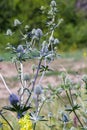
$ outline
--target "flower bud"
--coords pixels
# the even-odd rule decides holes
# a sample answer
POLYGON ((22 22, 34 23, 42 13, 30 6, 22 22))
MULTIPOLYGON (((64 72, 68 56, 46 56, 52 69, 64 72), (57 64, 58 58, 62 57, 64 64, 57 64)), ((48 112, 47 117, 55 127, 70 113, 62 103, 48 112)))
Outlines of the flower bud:
POLYGON ((13 94, 12 93, 9 97, 10 104, 13 105, 17 105, 17 104, 19 101, 19 99, 17 95, 13 94))
POLYGON ((63 113, 62 116, 62 121, 64 122, 68 122, 69 120, 67 115, 63 113))
POLYGON ((71 88, 72 84, 72 80, 68 77, 66 77, 65 80, 66 89, 71 88))
POLYGON ((49 39, 49 43, 54 43, 54 37, 52 35, 49 39))
POLYGON ((65 72, 64 72, 61 73, 61 79, 62 77, 65 82, 66 74, 65 72))
POLYGON ((53 113, 51 112, 49 112, 48 115, 49 118, 52 118, 53 117, 53 113))
POLYGON ((24 49, 22 45, 18 45, 17 49, 17 53, 23 53, 24 51, 24 49))
POLYGON ((37 38, 38 36, 38 38, 42 37, 43 33, 42 30, 38 28, 37 30, 36 28, 35 34, 37 38))
POLYGON ((71 85, 72 83, 71 79, 67 77, 65 79, 65 84, 71 85))
POLYGON ((37 96, 38 95, 42 94, 42 86, 39 84, 35 86, 34 92, 37 96))
POLYGON ((57 44, 59 44, 59 40, 56 38, 54 41, 55 46, 57 44))
POLYGON ((17 117, 19 120, 22 116, 20 113, 17 113, 17 117))
POLYGON ((32 64, 31 68, 33 71, 34 72, 37 68, 38 67, 34 64, 32 64))
POLYGON ((30 76, 27 74, 25 74, 23 79, 26 81, 29 81, 30 80, 30 76))
POLYGON ((40 56, 45 56, 46 54, 47 56, 48 50, 49 52, 48 47, 45 43, 45 40, 42 45, 41 51, 40 52, 40 56))

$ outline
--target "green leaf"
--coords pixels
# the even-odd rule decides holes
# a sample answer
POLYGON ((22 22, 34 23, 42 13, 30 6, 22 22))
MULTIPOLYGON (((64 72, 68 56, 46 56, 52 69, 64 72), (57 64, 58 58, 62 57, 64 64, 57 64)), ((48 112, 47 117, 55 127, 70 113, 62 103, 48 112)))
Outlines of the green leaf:
POLYGON ((27 106, 21 105, 17 104, 19 105, 9 106, 7 106, 3 107, 3 109, 15 112, 21 112, 21 113, 26 111, 31 108, 31 106, 27 106))
POLYGON ((64 110, 71 112, 70 113, 79 109, 81 107, 77 104, 72 107, 68 107, 64 110))
POLYGON ((41 65, 40 70, 40 72, 47 71, 53 71, 51 68, 50 70, 48 64, 47 66, 41 65))
POLYGON ((8 106, 4 106, 3 109, 11 111, 16 112, 16 109, 14 107, 8 106))

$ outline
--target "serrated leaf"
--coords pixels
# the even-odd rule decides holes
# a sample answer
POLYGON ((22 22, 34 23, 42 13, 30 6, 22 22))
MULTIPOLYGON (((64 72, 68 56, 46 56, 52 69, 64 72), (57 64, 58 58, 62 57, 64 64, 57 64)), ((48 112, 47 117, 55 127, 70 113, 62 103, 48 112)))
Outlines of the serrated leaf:
POLYGON ((3 109, 15 112, 17 110, 13 107, 9 106, 5 106, 4 108, 3 106, 3 109))
POLYGON ((15 112, 20 112, 18 111, 23 112, 24 112, 31 108, 31 106, 26 106, 18 104, 18 105, 11 106, 7 106, 3 107, 3 109, 15 112))

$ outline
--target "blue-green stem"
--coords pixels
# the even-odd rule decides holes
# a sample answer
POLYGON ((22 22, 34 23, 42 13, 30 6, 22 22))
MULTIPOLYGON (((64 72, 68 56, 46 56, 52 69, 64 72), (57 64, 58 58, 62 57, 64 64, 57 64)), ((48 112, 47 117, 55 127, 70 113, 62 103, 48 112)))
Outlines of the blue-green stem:
POLYGON ((33 89, 34 91, 34 85, 35 87, 36 80, 38 76, 39 71, 42 61, 43 57, 42 57, 39 62, 36 74, 34 78, 33 84, 32 85, 32 89, 30 94, 25 104, 26 106, 32 94, 33 89))
POLYGON ((37 129, 36 128, 36 123, 34 123, 33 130, 37 129))

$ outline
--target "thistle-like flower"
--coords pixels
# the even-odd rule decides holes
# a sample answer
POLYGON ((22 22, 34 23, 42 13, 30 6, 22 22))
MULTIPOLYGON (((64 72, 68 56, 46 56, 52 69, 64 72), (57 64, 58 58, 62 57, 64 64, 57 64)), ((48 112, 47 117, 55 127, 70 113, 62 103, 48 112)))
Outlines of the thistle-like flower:
POLYGON ((52 36, 50 36, 49 41, 49 43, 54 43, 54 37, 52 36))
POLYGON ((46 56, 49 52, 47 44, 46 46, 46 41, 44 41, 42 45, 41 51, 40 52, 40 56, 46 56))
POLYGON ((35 86, 34 92, 37 96, 38 95, 42 94, 42 86, 39 84, 35 86))
POLYGON ((68 116, 66 114, 62 113, 62 121, 66 123, 67 122, 69 121, 68 116))
POLYGON ((22 45, 18 45, 17 49, 17 53, 23 53, 24 51, 24 49, 22 45))
POLYGON ((26 81, 29 81, 30 79, 30 75, 29 74, 25 74, 23 78, 25 82, 26 81))
POLYGON ((17 104, 19 101, 19 99, 17 95, 12 93, 11 95, 10 93, 9 100, 11 105, 17 105, 17 104))
POLYGON ((41 38, 43 34, 42 30, 39 28, 35 30, 35 36, 39 38, 41 38))

